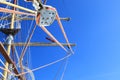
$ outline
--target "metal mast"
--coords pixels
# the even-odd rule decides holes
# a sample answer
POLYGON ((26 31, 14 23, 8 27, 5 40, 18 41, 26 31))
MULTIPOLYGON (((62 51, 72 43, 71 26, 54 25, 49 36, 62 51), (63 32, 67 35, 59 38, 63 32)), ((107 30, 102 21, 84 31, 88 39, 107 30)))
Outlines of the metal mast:
MULTIPOLYGON (((7 38, 8 38, 8 42, 6 43, 8 43, 7 47, 7 51, 8 57, 10 55, 11 51, 11 44, 13 40, 13 35, 9 34, 7 38)), ((15 13, 13 13, 12 16, 10 29, 14 29, 14 23, 15 17, 15 13)), ((3 75, 6 77, 2 80, 7 80, 7 75, 8 75, 7 71, 6 72, 5 70, 3 75)), ((8 61, 7 63, 6 61, 5 65, 8 70, 9 65, 8 61)), ((16 0, 14 0, 14 4, 16 4, 16 0)), ((15 11, 15 7, 13 7, 14 12, 15 11)))
MULTIPOLYGON (((20 30, 16 29, 15 28, 14 26, 15 22, 14 24, 15 20, 17 20, 21 18, 16 16, 16 15, 18 12, 15 13, 16 9, 16 8, 27 11, 27 12, 31 12, 30 13, 26 13, 26 14, 30 14, 31 13, 35 15, 37 13, 34 11, 29 9, 16 5, 15 5, 17 2, 17 0, 13 0, 13 2, 14 4, 8 2, 0 2, 1 3, 6 4, 13 7, 13 11, 14 10, 11 17, 2 18, 4 19, 2 20, 6 19, 11 21, 11 24, 8 30, 7 28, 1 30, 0 28, 0 32, 1 31, 6 34, 7 34, 6 42, 5 43, 1 43, 0 41, 0 52, 5 59, 6 60, 5 65, 6 70, 10 70, 10 71, 15 73, 17 75, 19 74, 19 70, 18 72, 16 65, 12 59, 10 57, 11 51, 11 47, 14 46, 27 46, 25 47, 32 46, 63 46, 61 47, 67 46, 70 50, 71 46, 75 46, 75 44, 73 43, 69 43, 67 40, 67 43, 63 43, 57 42, 57 40, 53 37, 55 36, 51 37, 54 39, 48 38, 46 39, 50 40, 50 43, 40 42, 30 42, 29 40, 29 43, 17 42, 19 43, 13 43, 14 37, 14 35, 20 30), (6 48, 6 50, 4 46, 8 47, 6 48)), ((4 71, 3 75, 6 76, 2 79, 5 80, 12 80, 11 77, 12 76, 14 76, 15 78, 15 76, 11 74, 6 71, 4 71)), ((62 26, 61 22, 60 21, 60 20, 64 20, 68 21, 71 19, 69 18, 59 18, 58 14, 56 20, 57 20, 60 26, 62 26)), ((20 20, 34 20, 34 18, 31 18, 27 17, 22 19, 20 20)), ((17 77, 21 80, 26 80, 23 75, 17 77)), ((43 25, 42 29, 50 35, 48 36, 51 36, 49 32, 46 30, 44 29, 46 29, 43 25)), ((63 33, 64 35, 66 39, 67 39, 67 38, 64 32, 63 33)), ((32 0, 26 0, 29 1, 34 1, 32 0)), ((61 29, 64 31, 64 30, 62 27, 61 29)), ((46 0, 44 2, 45 5, 46 1, 46 0)), ((41 0, 38 1, 41 2, 41 0)), ((21 60, 23 58, 22 56, 21 60)), ((21 12, 20 14, 22 14, 21 12)), ((24 73, 24 70, 23 71, 24 73)))

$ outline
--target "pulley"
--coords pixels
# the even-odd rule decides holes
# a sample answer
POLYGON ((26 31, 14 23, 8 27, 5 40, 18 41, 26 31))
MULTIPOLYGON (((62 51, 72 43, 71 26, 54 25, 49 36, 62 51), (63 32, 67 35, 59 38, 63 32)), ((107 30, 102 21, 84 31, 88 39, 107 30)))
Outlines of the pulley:
POLYGON ((40 26, 50 26, 54 21, 56 17, 56 12, 55 8, 54 8, 50 6, 44 5, 43 8, 44 9, 38 10, 38 13, 36 19, 36 23, 40 26))
POLYGON ((37 12, 36 19, 36 21, 37 25, 42 26, 50 26, 54 21, 56 17, 56 9, 51 6, 45 5, 44 5, 40 2, 36 0, 33 1, 33 6, 37 12))

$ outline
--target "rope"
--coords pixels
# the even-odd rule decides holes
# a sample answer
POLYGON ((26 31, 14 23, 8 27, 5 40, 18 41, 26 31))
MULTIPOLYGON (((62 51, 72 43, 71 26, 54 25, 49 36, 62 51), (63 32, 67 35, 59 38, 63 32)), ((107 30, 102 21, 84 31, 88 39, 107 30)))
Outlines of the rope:
POLYGON ((32 71, 33 72, 38 70, 49 66, 59 62, 66 59, 67 58, 71 56, 71 54, 68 54, 68 55, 62 58, 52 62, 47 64, 34 69, 30 70, 26 72, 21 73, 15 76, 20 76, 31 72, 32 71))
MULTIPOLYGON (((29 37, 30 31, 31 31, 34 20, 32 20, 28 31, 27 32, 27 36, 25 41, 27 44, 27 41, 29 37)), ((30 47, 28 47, 28 51, 29 50, 27 58, 29 59, 29 56, 30 52, 29 54, 30 50, 30 47)))
MULTIPOLYGON (((30 73, 32 80, 36 80, 35 79, 33 72, 31 71, 30 73)), ((19 57, 16 49, 15 47, 15 52, 18 60, 19 62, 19 57)), ((30 69, 24 66, 23 67, 24 69, 29 70, 30 70, 30 69)), ((18 64, 19 66, 19 63, 18 64)))
POLYGON ((0 72, 0 75, 4 78, 6 77, 0 72))
POLYGON ((18 53, 16 49, 16 47, 14 47, 15 49, 15 53, 18 61, 19 61, 19 57, 18 53))
MULTIPOLYGON (((25 16, 21 18, 14 21, 15 22, 16 22, 23 19, 28 17, 29 16, 25 16)), ((0 26, 5 26, 11 24, 11 22, 3 25, 0 26)))
POLYGON ((30 35, 24 48, 21 53, 20 60, 21 70, 22 68, 22 60, 28 47, 28 43, 29 44, 34 32, 36 28, 36 23, 30 35))
POLYGON ((26 41, 27 43, 27 39, 30 37, 29 36, 33 23, 34 20, 32 20, 30 27, 27 34, 28 34, 27 38, 26 37, 26 41))
POLYGON ((64 75, 67 68, 68 62, 68 58, 66 58, 65 62, 64 71, 63 72, 60 80, 63 80, 64 75))
POLYGON ((5 68, 6 68, 6 67, 3 61, 0 59, 0 61, 5 68))
POLYGON ((19 14, 32 16, 37 16, 34 14, 23 12, 16 11, 4 8, 1 8, 0 6, 0 12, 12 13, 19 14))
POLYGON ((45 32, 47 33, 45 34, 48 34, 56 43, 68 53, 69 53, 65 47, 52 35, 44 26, 39 27, 45 32))
POLYGON ((12 15, 10 14, 4 17, 2 17, 1 16, 0 21, 2 20, 2 21, 8 17, 12 15))
MULTIPOLYGON (((2 18, 6 13, 3 13, 1 17, 2 18)), ((8 4, 5 8, 9 8, 8 4)), ((3 21, 2 19, 1 23, 2 25, 3 21)), ((11 2, 11 0, 10 0, 7 2, 11 2)))
POLYGON ((60 71, 62 68, 63 65, 64 67, 64 61, 63 61, 60 66, 53 80, 57 80, 57 76, 59 75, 60 71))
MULTIPOLYGON (((33 72, 31 70, 30 75, 32 79, 32 80, 36 80, 35 79, 33 72)), ((28 71, 30 71, 30 69, 24 66, 23 67, 24 69, 28 71)))
POLYGON ((71 52, 74 53, 71 47, 66 34, 62 24, 59 16, 58 13, 57 13, 56 17, 59 25, 63 34, 65 39, 67 43, 69 48, 70 48, 71 52))
POLYGON ((4 2, 0 2, 0 3, 11 6, 12 7, 18 8, 25 11, 29 12, 35 14, 33 13, 37 13, 35 11, 25 8, 21 6, 16 5, 9 2, 3 1, 4 2))
POLYGON ((8 72, 8 73, 12 73, 13 74, 12 72, 7 69, 0 66, 0 69, 8 72))
MULTIPOLYGON (((36 80, 35 79, 33 72, 31 71, 30 73, 32 80, 36 80)), ((19 62, 19 58, 18 53, 16 49, 16 46, 15 48, 15 52, 18 60, 19 62)), ((23 67, 24 69, 29 70, 30 70, 30 69, 24 66, 23 67)), ((19 63, 18 62, 18 64, 19 64, 19 63)))

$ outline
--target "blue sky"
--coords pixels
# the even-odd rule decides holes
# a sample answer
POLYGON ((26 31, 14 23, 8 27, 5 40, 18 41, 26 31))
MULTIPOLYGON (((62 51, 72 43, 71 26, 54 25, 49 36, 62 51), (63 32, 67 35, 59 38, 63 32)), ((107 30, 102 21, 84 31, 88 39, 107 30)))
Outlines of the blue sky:
MULTIPOLYGON (((58 0, 54 1, 52 0, 48 0, 47 4, 56 7, 60 16, 63 17, 71 17, 71 21, 69 22, 63 22, 64 27, 68 36, 70 42, 76 43, 76 45, 73 49, 75 53, 75 54, 71 56, 68 62, 68 66, 63 80, 119 80, 120 78, 120 21, 120 1, 118 0, 67 0, 58 0)), ((57 47, 31 47, 31 68, 34 68, 40 66, 58 59, 66 54, 61 48, 57 47)), ((35 72, 36 80, 53 80, 56 72, 61 62, 46 68, 40 70, 35 72)), ((65 42, 61 32, 58 30, 60 30, 58 26, 56 21, 47 29, 49 30, 53 33, 58 40, 62 42, 65 42)), ((46 42, 50 42, 44 39, 48 35, 46 35, 38 26, 32 40, 33 41, 46 42)), ((32 5, 30 4, 25 5, 21 1, 21 3, 29 8, 31 8, 26 5, 32 5)), ((57 78, 57 80, 61 79, 60 78, 60 74, 57 78)), ((29 26, 29 23, 25 24, 29 26)), ((24 26, 25 25, 21 26, 24 27, 24 26)))
MULTIPOLYGON (((70 42, 73 42, 77 44, 77 46, 73 48, 75 52, 75 53, 69 60, 69 62, 67 70, 65 76, 63 80, 119 80, 120 78, 120 62, 119 64, 120 58, 120 35, 119 37, 120 31, 120 22, 119 24, 120 16, 120 4, 119 6, 120 1, 118 0, 76 0, 72 1, 68 0, 60 0, 56 1, 48 1, 48 4, 50 4, 56 7, 57 8, 60 15, 60 16, 65 17, 71 17, 71 21, 69 22, 63 22, 65 26, 66 32, 68 35, 70 42)), ((56 33, 55 33, 55 35, 60 35, 56 33)), ((46 78, 49 80, 52 80, 48 78, 46 78)), ((53 32, 55 31, 52 28, 53 32)))
MULTIPOLYGON (((77 0, 71 1, 67 0, 63 1, 63 0, 61 2, 61 4, 59 2, 59 7, 63 7, 62 9, 66 9, 65 13, 71 17, 71 22, 68 24, 69 28, 67 28, 69 34, 68 34, 70 41, 74 42, 78 45, 74 48, 75 52, 75 53, 71 58, 69 62, 69 66, 68 66, 64 80, 119 80, 120 78, 120 62, 119 64, 120 58, 119 59, 120 55, 120 35, 119 37, 120 31, 120 22, 119 24, 120 16, 120 10, 119 12, 120 4, 119 6, 120 1, 118 0, 77 0), (64 6, 60 5, 63 4, 65 4, 64 6)), ((64 13, 62 11, 62 10, 58 12, 64 13)))
POLYGON ((120 49, 119 51, 120 45, 120 35, 119 37, 120 31, 119 33, 120 27, 119 29, 120 23, 119 24, 120 16, 120 10, 119 12, 120 4, 119 6, 120 1, 118 0, 77 0, 73 2, 73 1, 70 3, 68 0, 66 0, 67 7, 69 8, 70 14, 72 17, 71 24, 73 32, 70 34, 73 35, 72 40, 76 42, 77 46, 75 48, 75 55, 70 59, 70 63, 67 70, 65 80, 118 80, 120 79, 119 74, 120 76, 120 63, 119 65, 120 58, 119 60, 120 54, 120 49), (71 7, 70 4, 72 5, 71 7))

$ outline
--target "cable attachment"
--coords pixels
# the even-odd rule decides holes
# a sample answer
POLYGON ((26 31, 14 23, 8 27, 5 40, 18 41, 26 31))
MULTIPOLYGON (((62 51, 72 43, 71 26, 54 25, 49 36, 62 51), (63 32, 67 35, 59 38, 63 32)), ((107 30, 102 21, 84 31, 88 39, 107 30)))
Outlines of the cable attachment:
POLYGON ((38 0, 34 0, 33 3, 33 7, 34 7, 36 11, 43 9, 43 7, 42 3, 37 1, 38 0))
POLYGON ((11 44, 13 40, 13 36, 12 35, 8 35, 10 36, 7 36, 6 42, 7 44, 11 44))
MULTIPOLYGON (((13 73, 9 73, 7 79, 8 80, 16 80, 15 77, 15 75, 13 73)), ((13 72, 13 64, 10 64, 9 66, 9 70, 12 72, 13 72)))

